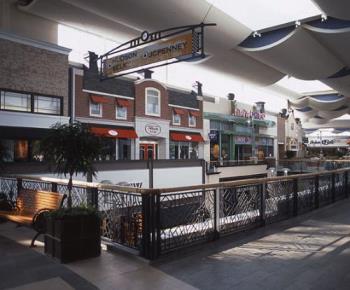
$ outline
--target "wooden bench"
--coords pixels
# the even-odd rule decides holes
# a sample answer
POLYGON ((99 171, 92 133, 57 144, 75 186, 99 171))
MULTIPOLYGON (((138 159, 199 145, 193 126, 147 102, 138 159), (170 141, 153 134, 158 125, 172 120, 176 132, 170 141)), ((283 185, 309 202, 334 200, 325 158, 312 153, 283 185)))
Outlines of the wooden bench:
POLYGON ((17 224, 18 225, 30 226, 36 230, 36 234, 33 238, 31 242, 31 247, 33 247, 36 239, 41 234, 45 233, 46 229, 45 214, 50 211, 58 209, 62 206, 63 202, 66 197, 66 195, 61 194, 53 192, 41 191, 36 190, 22 189, 19 193, 15 204, 11 210, 0 210, 0 217, 4 218, 17 224))

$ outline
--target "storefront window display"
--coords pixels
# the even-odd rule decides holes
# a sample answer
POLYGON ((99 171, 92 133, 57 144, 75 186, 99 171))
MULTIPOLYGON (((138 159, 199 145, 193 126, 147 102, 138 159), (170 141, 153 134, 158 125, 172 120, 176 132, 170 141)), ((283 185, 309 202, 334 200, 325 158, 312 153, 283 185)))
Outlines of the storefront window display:
POLYGON ((261 137, 258 141, 258 159, 261 160, 262 160, 267 157, 273 157, 274 153, 273 140, 273 138, 268 138, 261 137))
POLYGON ((171 141, 170 144, 170 159, 198 159, 198 143, 194 142, 179 142, 171 141))
POLYGON ((232 143, 231 140, 231 135, 221 134, 221 153, 220 155, 222 160, 230 160, 231 154, 232 143))
POLYGON ((131 158, 131 140, 129 139, 118 139, 118 160, 130 160, 131 158))
POLYGON ((4 162, 18 162, 39 161, 43 161, 43 157, 40 153, 40 141, 36 140, 20 139, 15 140, 9 139, 4 139, 0 141, 2 147, 4 151, 2 158, 4 162))
POLYGON ((99 161, 103 161, 114 160, 116 159, 116 139, 108 138, 103 138, 101 139, 102 145, 101 153, 99 157, 99 161))
POLYGON ((252 156, 252 138, 247 136, 235 136, 235 159, 238 160, 249 160, 252 156))

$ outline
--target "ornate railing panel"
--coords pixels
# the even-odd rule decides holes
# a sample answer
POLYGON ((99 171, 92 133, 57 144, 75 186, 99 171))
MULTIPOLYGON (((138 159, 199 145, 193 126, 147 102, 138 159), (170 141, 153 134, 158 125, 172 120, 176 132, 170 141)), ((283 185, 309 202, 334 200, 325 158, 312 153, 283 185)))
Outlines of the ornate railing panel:
POLYGON ((319 198, 319 206, 323 206, 331 203, 332 201, 332 174, 326 174, 328 175, 323 175, 319 176, 319 184, 318 188, 319 198))
POLYGON ((160 196, 159 204, 160 222, 159 226, 161 239, 160 244, 161 252, 166 252, 202 241, 212 240, 214 231, 215 203, 215 190, 199 190, 201 191, 184 192, 169 194, 165 194, 160 196))
POLYGON ((293 204, 294 180, 281 180, 283 181, 270 182, 266 184, 265 205, 266 211, 265 216, 266 214, 266 223, 271 223, 291 217, 293 214, 293 204))
POLYGON ((102 222, 101 231, 101 236, 109 241, 117 243, 133 248, 140 249, 142 238, 142 224, 143 220, 142 211, 142 196, 138 194, 125 193, 116 191, 98 190, 98 207, 102 222))
POLYGON ((227 234, 251 227, 257 226, 261 220, 260 214, 261 198, 261 188, 260 184, 254 185, 240 186, 232 188, 227 188, 220 190, 220 224, 220 234, 227 234))
POLYGON ((15 178, 11 178, 1 177, 0 180, 0 193, 1 197, 12 201, 14 202, 16 200, 17 194, 17 179, 15 178))
MULTIPOLYGON (((72 201, 72 206, 87 206, 91 204, 90 199, 89 201, 89 196, 88 192, 91 190, 87 188, 82 186, 73 186, 72 189, 71 193, 72 201)), ((62 194, 66 194, 68 197, 69 193, 68 186, 64 184, 59 184, 57 187, 57 192, 61 193, 62 194)), ((68 199, 65 199, 64 206, 67 206, 68 199)))
POLYGON ((298 202, 297 200, 298 208, 298 213, 304 213, 312 210, 315 209, 316 205, 315 192, 315 178, 299 178, 298 181, 298 202))
POLYGON ((346 194, 346 190, 345 181, 346 180, 345 175, 347 173, 335 173, 334 176, 334 198, 335 200, 339 200, 345 198, 346 194))

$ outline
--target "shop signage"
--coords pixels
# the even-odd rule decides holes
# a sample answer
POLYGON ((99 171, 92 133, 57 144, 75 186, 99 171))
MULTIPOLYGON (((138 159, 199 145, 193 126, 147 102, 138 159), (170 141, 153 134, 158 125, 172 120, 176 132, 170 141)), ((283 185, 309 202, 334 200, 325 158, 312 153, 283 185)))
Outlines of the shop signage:
POLYGON ((212 132, 208 133, 208 137, 210 141, 216 142, 218 138, 218 132, 216 131, 210 131, 212 132))
POLYGON ((124 43, 104 54, 99 57, 101 70, 100 76, 101 80, 120 76, 174 63, 178 62, 205 58, 204 47, 204 28, 208 26, 214 26, 217 24, 211 23, 209 24, 201 23, 200 24, 175 27, 168 29, 164 29, 150 33, 146 30, 138 37, 124 43))
POLYGON ((110 130, 109 129, 108 134, 112 136, 117 136, 118 134, 118 132, 114 130, 110 130))
POLYGON ((265 113, 261 113, 256 111, 248 111, 244 109, 241 110, 236 108, 234 111, 233 115, 238 117, 249 118, 260 120, 264 120, 265 118, 265 113))
POLYGON ((192 137, 188 135, 187 136, 186 134, 185 139, 189 141, 192 140, 192 137))
POLYGON ((251 144, 252 139, 250 138, 252 137, 244 136, 235 136, 235 144, 251 144))
POLYGON ((155 136, 159 135, 161 132, 161 127, 157 124, 146 124, 145 127, 145 132, 150 135, 155 136))
POLYGON ((109 59, 104 62, 104 69, 106 75, 112 75, 120 73, 120 72, 155 63, 168 60, 170 59, 192 55, 194 39, 192 33, 182 35, 173 37, 168 40, 164 41, 133 51, 118 55, 109 59))

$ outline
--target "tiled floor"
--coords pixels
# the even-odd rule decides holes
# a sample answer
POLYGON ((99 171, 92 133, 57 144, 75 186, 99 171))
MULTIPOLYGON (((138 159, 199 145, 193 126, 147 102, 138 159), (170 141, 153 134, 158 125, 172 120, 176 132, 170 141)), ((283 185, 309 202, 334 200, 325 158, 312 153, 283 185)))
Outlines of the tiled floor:
POLYGON ((138 289, 247 289, 350 289, 350 208, 350 201, 346 200, 303 216, 277 224, 272 225, 238 236, 223 239, 183 253, 164 258, 151 265, 137 258, 125 254, 104 252, 98 258, 77 262, 66 265, 61 265, 42 254, 42 243, 34 250, 28 248, 32 231, 25 228, 17 228, 11 223, 0 224, 0 276, 0 288, 13 287, 23 287, 18 289, 38 289, 50 282, 60 288, 50 287, 50 290, 75 288, 76 289, 138 289))

